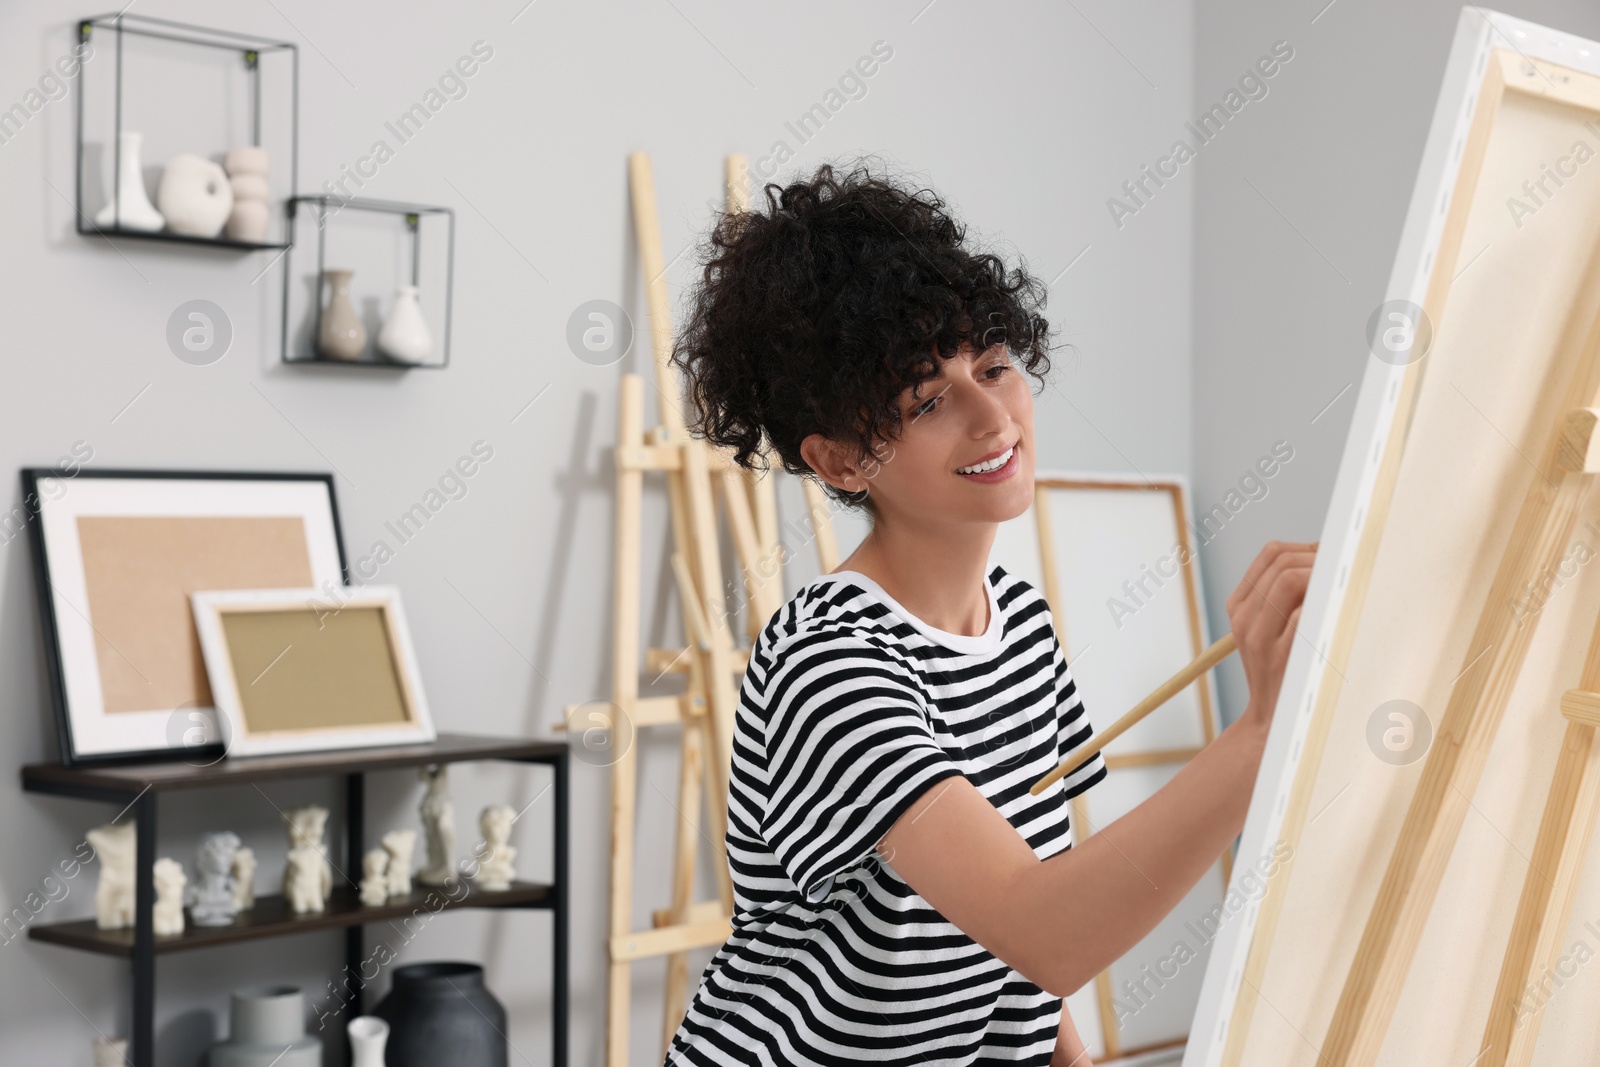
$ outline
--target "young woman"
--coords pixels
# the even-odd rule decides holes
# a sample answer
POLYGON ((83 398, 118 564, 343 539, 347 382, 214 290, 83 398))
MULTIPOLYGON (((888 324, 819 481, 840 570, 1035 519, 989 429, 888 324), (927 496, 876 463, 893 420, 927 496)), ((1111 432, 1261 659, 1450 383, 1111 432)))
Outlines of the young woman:
POLYGON ((752 650, 737 709, 726 840, 737 905, 731 936, 711 960, 669 1050, 666 1064, 1089 1065, 1063 999, 1129 950, 1177 905, 1241 830, 1314 556, 1315 544, 1268 543, 1226 603, 1251 693, 1244 713, 1146 802, 1072 848, 1066 801, 1106 776, 1101 755, 1035 798, 1029 786, 1091 740, 1091 728, 1040 592, 988 559, 997 525, 1030 507, 1036 458, 1029 375, 1042 381, 1050 369, 1042 284, 969 247, 939 198, 857 168, 843 175, 824 164, 809 181, 765 187, 766 210, 721 217, 711 234, 702 277, 673 360, 688 376, 692 428, 750 467, 764 450, 791 472, 820 479, 834 499, 868 511, 872 530, 841 567, 810 582, 769 620, 752 650))

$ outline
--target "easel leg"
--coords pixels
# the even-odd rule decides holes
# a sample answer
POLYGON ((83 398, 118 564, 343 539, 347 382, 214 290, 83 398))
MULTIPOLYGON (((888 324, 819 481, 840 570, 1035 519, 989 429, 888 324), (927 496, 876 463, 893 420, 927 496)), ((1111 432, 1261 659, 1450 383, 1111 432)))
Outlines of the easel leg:
MULTIPOLYGON (((611 856, 606 1061, 607 1067, 627 1067, 631 962, 616 957, 616 942, 631 932, 632 888, 637 782, 637 730, 630 730, 633 740, 612 766, 611 856)), ((631 716, 637 704, 640 611, 641 607, 640 578, 642 471, 618 465, 617 477, 614 620, 613 714, 631 716)), ((643 380, 636 375, 626 375, 621 386, 618 440, 624 446, 643 445, 643 380)), ((621 732, 614 722, 610 742, 616 746, 621 732)))
MULTIPOLYGON (((1600 797, 1600 750, 1594 725, 1569 712, 1569 699, 1562 699, 1562 711, 1570 716, 1517 910, 1483 1038, 1484 1051, 1474 1067, 1529 1067, 1542 1021, 1542 1005, 1526 1005, 1524 996, 1536 981, 1539 969, 1554 965, 1570 915, 1582 865, 1595 822, 1597 801, 1600 797)), ((1590 691, 1569 691, 1568 698, 1575 694, 1597 700, 1593 689, 1600 689, 1600 630, 1598 626, 1582 682, 1590 691)))
MULTIPOLYGON (((698 845, 702 831, 699 821, 703 790, 705 739, 702 719, 685 722, 682 727, 676 851, 670 919, 676 925, 691 921, 695 875, 699 852, 698 845)), ((661 1057, 665 1059, 671 1039, 686 1013, 689 972, 688 951, 679 951, 668 955, 664 1002, 664 1013, 661 1057)))

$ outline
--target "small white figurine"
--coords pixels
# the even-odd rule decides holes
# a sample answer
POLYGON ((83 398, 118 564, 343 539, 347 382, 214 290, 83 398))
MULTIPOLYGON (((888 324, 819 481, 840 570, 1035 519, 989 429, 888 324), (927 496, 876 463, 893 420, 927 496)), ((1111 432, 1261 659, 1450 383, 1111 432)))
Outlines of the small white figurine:
POLYGON ((363 877, 359 889, 361 904, 368 906, 381 906, 387 901, 389 893, 386 869, 389 862, 389 854, 384 848, 376 847, 365 853, 363 860, 363 877))
POLYGON ((97 928, 114 929, 133 926, 134 890, 133 870, 135 859, 135 829, 132 823, 119 825, 112 823, 91 829, 86 835, 87 842, 94 851, 101 864, 95 899, 97 928))
POLYGON ((293 914, 322 912, 331 893, 332 883, 331 865, 326 857, 323 835, 328 813, 327 809, 314 805, 291 809, 285 813, 290 825, 290 843, 283 880, 283 895, 288 901, 293 914))
POLYGON ((483 835, 483 842, 478 851, 480 866, 475 880, 480 888, 497 891, 509 889, 515 874, 513 863, 518 849, 508 844, 511 828, 516 816, 512 808, 505 805, 491 805, 484 808, 480 816, 480 828, 483 835))
POLYGON ((383 835, 380 842, 388 856, 387 870, 388 896, 407 896, 412 892, 411 877, 411 865, 416 831, 409 829, 397 829, 383 835))
POLYGON ((444 886, 454 883, 459 876, 453 867, 452 855, 454 846, 453 806, 446 791, 448 784, 446 765, 435 765, 421 769, 421 777, 427 784, 427 790, 419 808, 427 843, 427 864, 416 876, 416 880, 424 885, 444 886))
POLYGON ((170 858, 164 857, 156 860, 153 866, 153 875, 156 895, 152 912, 153 932, 157 935, 181 934, 185 926, 183 900, 186 878, 181 864, 170 858))
POLYGON ((235 882, 231 874, 234 858, 240 843, 239 837, 230 831, 203 834, 201 838, 196 863, 196 883, 190 893, 190 912, 193 922, 198 926, 227 926, 232 924, 237 910, 235 903, 235 882))
POLYGON ((128 1042, 126 1038, 108 1038, 102 1035, 96 1037, 93 1042, 93 1059, 94 1067, 123 1067, 127 1062, 127 1046, 128 1042))
POLYGON ((230 870, 233 880, 232 900, 236 911, 246 911, 253 908, 254 898, 254 877, 257 864, 252 848, 242 847, 235 851, 230 870))

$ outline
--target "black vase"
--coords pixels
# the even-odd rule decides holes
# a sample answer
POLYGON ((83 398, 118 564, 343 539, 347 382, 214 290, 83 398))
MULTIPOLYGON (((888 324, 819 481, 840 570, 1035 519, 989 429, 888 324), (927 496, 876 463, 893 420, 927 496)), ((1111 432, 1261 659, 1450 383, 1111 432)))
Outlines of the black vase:
POLYGON ((507 1015, 503 1006, 484 986, 482 966, 464 962, 432 962, 403 965, 394 970, 391 990, 372 1012, 391 1026, 385 1053, 385 1067, 508 1067, 507 1015))

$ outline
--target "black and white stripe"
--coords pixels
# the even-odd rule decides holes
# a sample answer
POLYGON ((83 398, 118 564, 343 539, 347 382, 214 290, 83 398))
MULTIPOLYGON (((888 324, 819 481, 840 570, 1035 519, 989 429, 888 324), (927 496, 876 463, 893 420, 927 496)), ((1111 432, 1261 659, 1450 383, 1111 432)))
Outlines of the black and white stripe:
POLYGON ((947 634, 916 619, 870 578, 852 571, 818 576, 774 615, 753 647, 736 717, 726 844, 737 901, 731 936, 711 960, 667 1055, 666 1067, 739 1064, 804 1065, 856 1062, 923 1067, 999 1062, 1048 1066, 1060 1020, 1061 1000, 1028 981, 934 911, 872 848, 923 791, 959 774, 971 780, 1043 859, 1071 846, 1067 800, 1106 776, 1102 755, 1035 798, 1028 787, 1087 741, 1092 731, 1042 597, 1032 585, 995 565, 987 575, 992 621, 983 636, 947 634))

